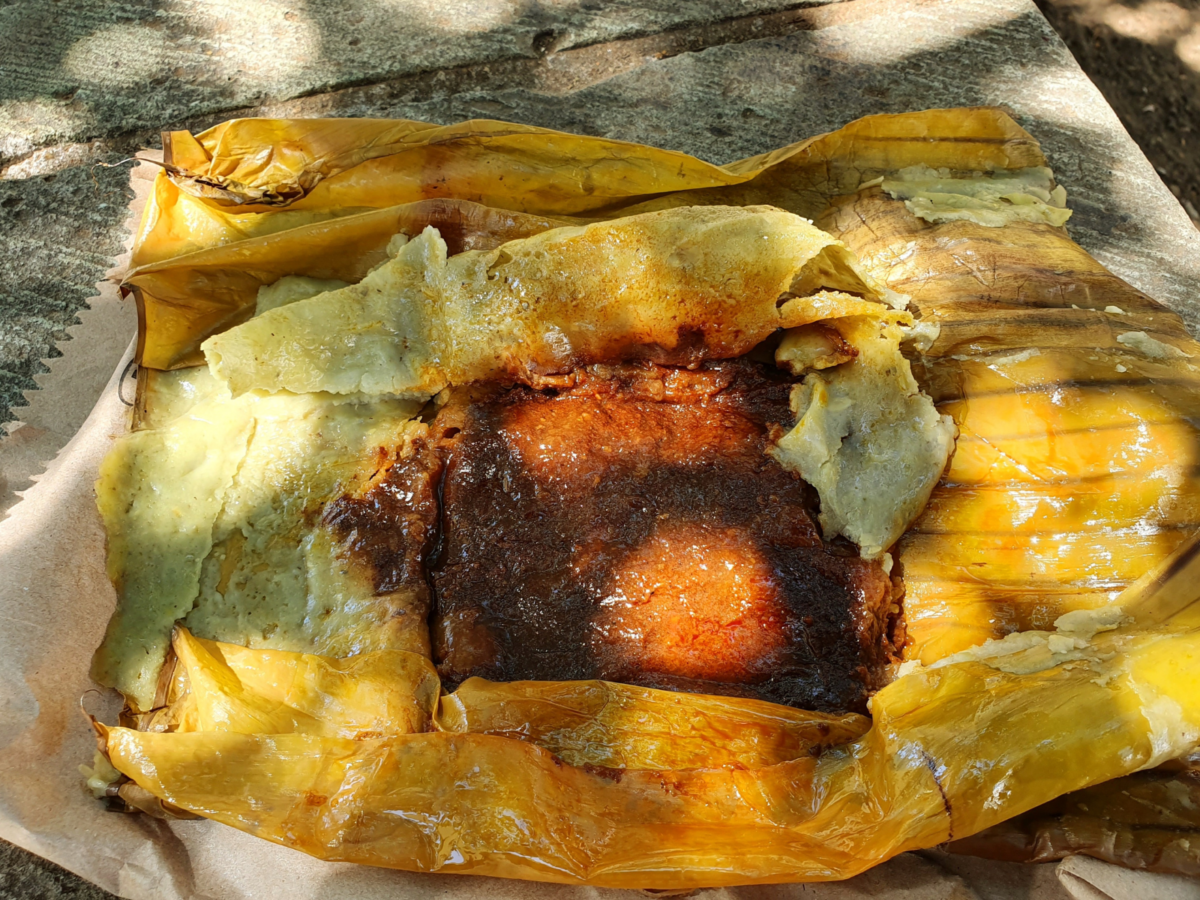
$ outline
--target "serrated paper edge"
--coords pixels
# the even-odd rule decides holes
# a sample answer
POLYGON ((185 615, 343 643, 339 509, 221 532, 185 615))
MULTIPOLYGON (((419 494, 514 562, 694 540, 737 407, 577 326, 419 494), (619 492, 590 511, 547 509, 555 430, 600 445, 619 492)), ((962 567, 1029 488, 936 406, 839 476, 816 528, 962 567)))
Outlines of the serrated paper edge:
POLYGON ((122 226, 127 231, 120 253, 95 287, 97 291, 78 314, 78 321, 67 328, 67 337, 54 343, 61 356, 41 360, 50 371, 34 376, 38 387, 22 393, 29 404, 14 411, 19 417, 6 425, 7 435, 0 431, 0 518, 6 517, 32 485, 42 478, 53 460, 79 429, 99 399, 137 330, 137 316, 132 300, 121 298, 118 286, 128 271, 133 243, 159 167, 153 163, 162 160, 162 151, 141 151, 139 158, 146 160, 131 168, 129 185, 135 191, 122 226))

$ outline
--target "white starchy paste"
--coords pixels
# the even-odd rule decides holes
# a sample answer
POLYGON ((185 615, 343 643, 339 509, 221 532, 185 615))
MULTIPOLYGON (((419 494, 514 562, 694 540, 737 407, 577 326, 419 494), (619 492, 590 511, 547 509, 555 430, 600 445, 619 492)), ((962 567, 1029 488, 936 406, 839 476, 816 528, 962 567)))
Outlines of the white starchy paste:
POLYGON ((907 299, 873 282, 841 243, 795 215, 769 207, 687 207, 577 227, 558 228, 487 251, 467 251, 450 258, 438 232, 429 227, 359 283, 275 308, 208 340, 202 345, 211 370, 237 395, 252 390, 430 397, 444 386, 526 371, 565 371, 584 361, 607 361, 622 347, 648 346, 670 350, 698 339, 714 358, 740 355, 776 330, 847 313, 851 306, 875 311, 907 299))
POLYGON ((260 315, 271 310, 330 291, 339 290, 348 286, 347 282, 335 279, 319 279, 303 276, 285 276, 272 284, 261 287, 257 294, 255 315, 260 315))
POLYGON ((1123 333, 1116 338, 1117 342, 1134 350, 1149 358, 1156 359, 1179 358, 1190 358, 1190 355, 1177 347, 1152 338, 1143 331, 1123 333))
POLYGON ((990 227, 1001 227, 1016 221, 1022 221, 1062 226, 1072 214, 1065 206, 1066 196, 1063 186, 1055 186, 1051 169, 1042 167, 987 173, 952 174, 950 170, 918 165, 903 169, 882 182, 882 189, 895 199, 903 200, 908 210, 918 217, 933 223, 964 220, 990 227))
POLYGON ((358 405, 328 394, 250 393, 236 399, 204 369, 157 374, 145 428, 120 438, 103 463, 95 490, 109 538, 108 570, 119 591, 118 607, 92 669, 101 683, 119 688, 140 710, 150 707, 173 624, 180 619, 199 635, 246 645, 340 655, 375 646, 384 631, 371 611, 376 589, 362 572, 354 572, 312 512, 321 502, 354 485, 356 474, 379 448, 396 449, 421 425, 409 421, 420 409, 413 401, 380 400, 358 405))

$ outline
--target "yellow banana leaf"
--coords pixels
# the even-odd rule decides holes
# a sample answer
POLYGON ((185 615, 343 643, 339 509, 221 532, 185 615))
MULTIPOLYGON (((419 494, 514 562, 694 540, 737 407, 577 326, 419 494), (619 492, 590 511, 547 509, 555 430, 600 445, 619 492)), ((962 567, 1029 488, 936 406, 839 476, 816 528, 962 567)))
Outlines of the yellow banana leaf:
POLYGON ((762 701, 689 694, 599 681, 491 683, 474 677, 453 693, 441 696, 437 672, 426 657, 406 651, 373 651, 342 659, 276 650, 253 650, 223 642, 203 640, 179 626, 171 641, 178 660, 170 702, 174 718, 133 724, 143 731, 186 733, 305 734, 361 740, 385 736, 433 731, 497 735, 538 745, 573 765, 639 769, 673 769, 718 767, 755 768, 813 755, 863 736, 870 724, 866 717, 852 713, 835 715, 797 710, 762 701))
POLYGON ((836 178, 853 165, 871 179, 873 171, 890 172, 912 165, 989 170, 1040 166, 1046 163, 1036 142, 1004 113, 992 108, 961 108, 867 117, 836 131, 721 167, 678 152, 493 120, 473 120, 446 126, 392 119, 232 119, 194 137, 184 132, 167 133, 164 150, 179 187, 193 196, 212 195, 213 205, 259 212, 281 206, 315 213, 352 207, 376 208, 438 196, 470 199, 495 207, 547 214, 577 214, 664 193, 744 184, 797 156, 800 166, 828 157, 842 164, 825 177, 836 178))
POLYGON ((179 627, 172 644, 186 675, 196 716, 187 718, 198 731, 223 731, 241 733, 298 733, 358 739, 426 731, 431 727, 440 687, 436 671, 427 658, 407 651, 385 650, 338 659, 305 654, 253 649, 199 639, 179 627))
POLYGON ((1177 772, 1158 769, 1117 779, 1067 795, 961 841, 952 842, 947 848, 954 852, 1010 861, 1037 862, 1057 860, 1072 855, 1087 855, 1130 868, 1200 877, 1200 773, 1193 771, 1177 772))
POLYGON ((757 769, 617 770, 570 766, 537 745, 489 734, 437 733, 354 741, 306 734, 150 733, 121 728, 101 729, 112 765, 165 802, 323 858, 422 871, 458 872, 606 886, 662 889, 848 877, 896 854, 973 834, 1068 790, 1084 788, 1188 752, 1200 743, 1200 617, 1193 606, 1156 627, 1124 629, 1086 638, 1072 633, 1030 636, 1007 652, 984 653, 906 675, 875 694, 871 731, 846 746, 757 769))
POLYGON ((292 225, 285 214, 273 217, 270 224, 284 230, 248 229, 253 235, 207 247, 196 241, 203 228, 193 228, 176 251, 199 247, 166 260, 139 265, 127 278, 139 296, 139 358, 144 366, 168 369, 202 362, 198 347, 202 338, 241 323, 252 314, 258 289, 288 275, 356 282, 386 258, 387 243, 398 233, 417 234, 428 225, 438 229, 451 253, 490 249, 506 242, 567 224, 570 220, 493 209, 473 202, 452 199, 420 201, 292 225))
MULTIPOLYGON (((1195 753, 1181 759, 1171 760, 1158 767, 1068 793, 1037 808, 949 844, 950 851, 1009 861, 1044 862, 1080 853, 1130 868, 1194 876, 1200 875, 1200 757, 1195 753)), ((1133 583, 1105 615, 1114 611, 1147 628, 1174 619, 1196 621, 1196 584, 1200 574, 1200 536, 1193 536, 1168 558, 1133 583)))
POLYGON ((752 699, 694 695, 599 681, 491 683, 474 677, 442 699, 437 725, 443 731, 495 735, 532 742, 570 764, 621 769, 677 769, 735 767, 758 768, 813 755, 861 737, 871 723, 858 714, 832 715, 798 710, 752 699))
POLYGON ((137 290, 142 322, 138 355, 140 365, 163 369, 200 364, 199 343, 249 316, 257 287, 287 273, 356 280, 366 271, 351 261, 356 255, 372 266, 396 229, 412 235, 427 224, 459 219, 468 235, 493 235, 492 242, 470 245, 481 249, 541 230, 563 216, 608 217, 669 206, 766 203, 813 218, 832 195, 855 190, 863 179, 916 164, 981 170, 1043 166, 1045 161, 1035 141, 999 110, 983 108, 868 117, 835 132, 723 167, 676 152, 495 121, 473 121, 445 127, 395 120, 233 120, 194 137, 179 131, 164 136, 168 172, 157 177, 136 239, 127 284, 137 290), (467 206, 428 207, 429 200, 465 201, 467 206), (480 213, 478 203, 495 210, 480 213))
POLYGON ((918 379, 961 428, 954 458, 924 513, 897 546, 905 584, 906 657, 930 662, 1012 631, 1047 628, 1063 613, 1108 605, 1126 587, 1170 554, 1200 523, 1199 346, 1189 338, 1179 318, 1099 266, 1060 229, 1023 222, 993 230, 970 222, 926 223, 875 188, 834 201, 818 223, 839 236, 880 280, 911 297, 923 320, 939 323, 941 332, 918 368, 918 379), (1141 333, 1155 343, 1129 337, 1141 333))

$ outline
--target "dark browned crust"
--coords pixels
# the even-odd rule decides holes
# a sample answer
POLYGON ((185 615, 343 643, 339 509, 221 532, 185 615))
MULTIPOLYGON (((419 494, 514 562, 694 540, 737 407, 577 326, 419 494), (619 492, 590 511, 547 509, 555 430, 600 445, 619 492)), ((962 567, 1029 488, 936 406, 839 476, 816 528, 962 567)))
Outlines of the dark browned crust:
POLYGON ((706 364, 693 371, 644 365, 594 367, 528 384, 460 389, 431 425, 443 461, 440 549, 431 569, 436 596, 432 631, 436 658, 448 688, 473 675, 499 680, 566 680, 596 678, 688 691, 745 695, 810 709, 864 711, 867 697, 884 682, 890 651, 893 586, 878 566, 823 543, 813 522, 814 492, 765 454, 773 432, 792 423, 787 401, 793 382, 772 367, 741 360, 706 364))
POLYGON ((429 594, 426 576, 426 563, 437 539, 439 489, 442 467, 438 454, 431 452, 427 442, 418 440, 411 446, 405 445, 390 454, 381 448, 375 471, 364 490, 354 495, 341 497, 326 505, 322 515, 323 521, 343 543, 344 550, 373 573, 375 594, 385 594, 407 588, 428 599, 429 594))
POLYGON ((457 388, 426 416, 429 432, 398 452, 381 451, 363 487, 328 504, 320 515, 353 558, 371 572, 379 595, 402 590, 428 600, 435 660, 449 689, 472 675, 503 681, 602 679, 676 690, 749 696, 813 710, 863 712, 869 695, 884 684, 903 625, 898 606, 901 592, 876 564, 860 560, 853 546, 824 543, 814 523, 816 492, 766 454, 770 441, 793 424, 788 398, 795 381, 768 363, 744 359, 706 363, 693 370, 642 363, 592 367, 515 384, 478 384, 457 388))

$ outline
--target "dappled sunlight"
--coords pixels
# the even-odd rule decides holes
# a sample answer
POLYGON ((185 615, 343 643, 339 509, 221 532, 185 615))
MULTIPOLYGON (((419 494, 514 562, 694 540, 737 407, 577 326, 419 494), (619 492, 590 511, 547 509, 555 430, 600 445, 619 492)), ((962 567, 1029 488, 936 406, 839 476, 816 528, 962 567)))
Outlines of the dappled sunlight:
MULTIPOLYGON (((380 0, 369 16, 377 21, 385 17, 403 18, 407 27, 426 29, 448 38, 489 31, 513 22, 526 13, 529 4, 520 0, 505 0, 501 2, 475 2, 468 0, 380 0)), ((578 7, 578 2, 561 3, 561 7, 578 7)))
POLYGON ((927 662, 1014 630, 1048 629, 1062 613, 1106 605, 1125 587, 1169 555, 1200 521, 1200 437, 1193 423, 1197 409, 1186 388, 1173 385, 1167 372, 1156 372, 1163 384, 1148 387, 1137 371, 1112 374, 1129 376, 1128 386, 1110 383, 1078 384, 1082 372, 1094 371, 1097 353, 1065 349, 1042 352, 1016 364, 1015 368, 1039 368, 1043 388, 1031 390, 1029 374, 1018 375, 1026 389, 1005 389, 997 375, 1008 367, 981 359, 944 362, 958 370, 963 397, 942 405, 960 423, 961 435, 948 478, 900 546, 907 589, 905 608, 911 655, 927 662))
MULTIPOLYGON (((1150 764, 1200 734, 1165 735, 1150 714, 1173 702, 1200 724, 1197 640, 1123 643, 1125 630, 1084 649, 1066 665, 1016 673, 1003 659, 906 672, 874 694, 873 718, 821 716, 740 696, 704 697, 685 690, 743 691, 786 703, 849 708, 844 701, 759 692, 760 684, 826 678, 820 666, 862 635, 834 603, 812 603, 837 572, 867 566, 850 548, 810 541, 822 575, 783 583, 802 537, 807 488, 790 476, 778 490, 751 466, 745 498, 700 495, 701 475, 731 483, 728 471, 691 451, 715 434, 683 419, 661 431, 655 460, 613 451, 633 487, 618 497, 609 466, 590 467, 583 451, 609 448, 513 415, 504 472, 492 469, 489 502, 530 495, 508 536, 481 514, 468 557, 479 559, 461 593, 490 603, 516 582, 515 603, 484 609, 473 624, 516 634, 516 653, 589 664, 610 637, 617 665, 590 677, 656 677, 679 693, 538 674, 565 680, 474 685, 496 727, 426 728, 452 702, 421 704, 397 735, 375 727, 403 717, 357 687, 394 677, 437 693, 426 627, 445 609, 435 573, 454 550, 439 539, 450 508, 395 430, 414 410, 375 410, 380 432, 354 438, 342 422, 366 397, 321 397, 322 420, 259 415, 221 490, 205 550, 163 544, 163 555, 197 563, 200 601, 229 600, 205 635, 356 657, 316 663, 309 696, 289 688, 287 706, 244 734, 118 732, 110 748, 125 770, 169 801, 314 855, 377 865, 686 889, 711 881, 845 878, 907 849, 932 846, 1067 791, 1150 764), (363 671, 371 647, 328 640, 359 624, 394 654, 402 625, 421 637, 410 666, 363 671), (586 539, 524 540, 580 511, 573 480, 614 500, 585 509, 586 539), (566 589, 589 578, 574 631, 551 618, 566 589), (292 626, 264 604, 290 591, 296 599, 292 626), (532 622, 551 636, 542 645, 523 639, 532 622), (372 714, 339 724, 339 705, 372 714)), ((903 159, 974 169, 1036 164, 1040 139, 1084 220, 1110 228, 1089 248, 1118 246, 1186 284, 1187 254, 1156 238, 1166 191, 1026 0, 944 2, 869 0, 820 7, 834 24, 675 43, 658 56, 646 49, 663 28, 689 29, 703 3, 685 0, 683 19, 629 23, 646 4, 561 3, 361 0, 339 7, 304 0, 218 1, 191 22, 168 0, 147 0, 142 20, 77 22, 47 63, 75 81, 3 106, 45 129, 21 141, 119 136, 131 146, 160 125, 195 129, 278 102, 285 115, 402 116, 442 123, 486 115, 601 136, 647 140, 721 160, 763 151, 873 112, 1005 104, 1004 134, 930 125, 816 145, 729 202, 807 203, 816 217, 838 173, 903 159), (570 46, 637 57, 617 75, 568 60, 570 46), (552 66, 563 74, 551 96, 539 80, 552 66)), ((893 582, 872 573, 886 628, 900 615, 902 578, 913 656, 928 662, 1012 631, 1049 628, 1063 612, 1102 607, 1185 539, 1200 516, 1200 360, 1154 360, 1115 340, 1132 330, 1184 347, 1183 326, 1088 260, 1061 255, 1052 230, 993 229, 928 246, 929 225, 880 213, 860 223, 880 241, 874 261, 927 318, 944 315, 943 337, 921 381, 963 429, 952 472, 898 552, 893 582)), ((649 195, 708 204, 733 182, 695 159, 542 134, 508 143, 476 126, 480 164, 450 166, 447 146, 406 156, 390 182, 379 159, 316 170, 327 158, 250 140, 245 155, 307 167, 304 198, 276 194, 290 209, 204 191, 215 184, 163 178, 161 271, 178 278, 142 324, 184 347, 171 362, 196 361, 199 341, 250 311, 259 286, 300 273, 359 281, 394 233, 432 222, 449 242, 539 232, 569 215, 608 216, 649 195)), ((42 723, 77 721, 74 700, 36 681, 63 667, 80 681, 109 595, 90 487, 94 466, 71 454, 70 516, 31 515, 39 558, 79 561, 29 582, 38 605, 16 605, 33 648, 9 647, 23 674, 53 636, 19 712, 42 723)), ((1194 14, 1170 2, 1096 3, 1108 28, 1172 52, 1200 72, 1200 27, 1194 14)), ((272 876, 253 851, 185 824, 170 849, 190 890, 219 894, 226 866, 253 887, 272 876)), ((55 848, 82 845, 105 833, 72 780, 67 804, 40 784, 15 809, 66 811, 55 848)), ((338 886, 321 871, 297 868, 317 892, 344 892, 361 875, 341 867, 338 886)), ((105 861, 145 858, 145 828, 105 861)), ((597 429, 633 443, 639 432, 596 412, 597 429)), ((193 448, 222 440, 218 428, 198 426, 193 448)), ((855 585, 847 579, 826 590, 838 603, 855 585)), ((754 428, 745 456, 764 465, 754 428)), ((758 0, 744 0, 735 14, 748 23, 758 0)), ((161 592, 164 564, 143 573, 161 592)), ((106 816, 130 832, 147 820, 106 816)), ((947 120, 994 115, 957 109, 947 120)), ((198 504, 179 490, 180 515, 198 504)))
POLYGON ((70 47, 63 59, 63 67, 76 77, 91 82, 123 87, 133 87, 153 77, 170 64, 170 49, 166 38, 161 30, 130 24, 119 24, 102 28, 78 41, 70 47))
POLYGON ((1127 6, 1109 1, 1096 4, 1095 17, 1118 33, 1126 36, 1153 43, 1164 43, 1188 31, 1192 22, 1192 16, 1187 10, 1166 0, 1151 0, 1134 7, 1127 6))
MULTIPOLYGON (((66 104, 50 98, 24 100, 0 100, 0 117, 15 126, 9 134, 0 139, 0 159, 19 157, 31 152, 48 137, 52 139, 58 135, 69 135, 95 127, 95 117, 89 110, 66 104)), ((5 174, 0 176, 0 180, 24 177, 19 171, 11 172, 5 167, 5 174)))
POLYGON ((1089 25, 1105 25, 1121 36, 1160 46, 1174 46, 1176 56, 1193 70, 1200 73, 1200 9, 1189 9, 1168 0, 1151 0, 1139 3, 1122 2, 1122 0, 1070 0, 1067 4, 1078 11, 1082 21, 1089 25))
POLYGON ((1178 39, 1175 45, 1176 52, 1180 59, 1196 72, 1200 73, 1200 21, 1191 28, 1189 32, 1178 39))
POLYGON ((787 655, 795 636, 789 634, 790 612, 771 565, 758 546, 758 537, 747 530, 733 527, 717 528, 668 521, 623 560, 613 573, 606 595, 598 600, 599 614, 592 624, 593 640, 616 648, 619 664, 634 673, 649 671, 682 678, 737 682, 758 680, 779 670, 779 659, 787 655))
MULTIPOLYGON (((212 47, 205 55, 204 78, 261 80, 269 94, 289 90, 291 80, 306 69, 321 62, 321 33, 300 4, 271 0, 257 0, 253 3, 228 2, 206 3, 204 20, 211 24, 211 33, 197 36, 200 42, 212 47), (236 31, 227 28, 232 21, 237 21, 236 31)), ((62 61, 63 69, 90 86, 124 89, 140 88, 182 75, 176 42, 168 31, 153 20, 136 23, 107 25, 77 40, 66 51, 62 61)))
POLYGON ((854 27, 854 23, 819 29, 812 36, 820 55, 841 61, 875 67, 893 66, 917 55, 923 56, 948 50, 970 37, 990 29, 1001 28, 1019 18, 1023 13, 1010 6, 982 0, 967 0, 962 6, 972 7, 969 13, 965 10, 946 16, 938 6, 912 3, 894 3, 888 29, 873 29, 869 31, 854 27))

